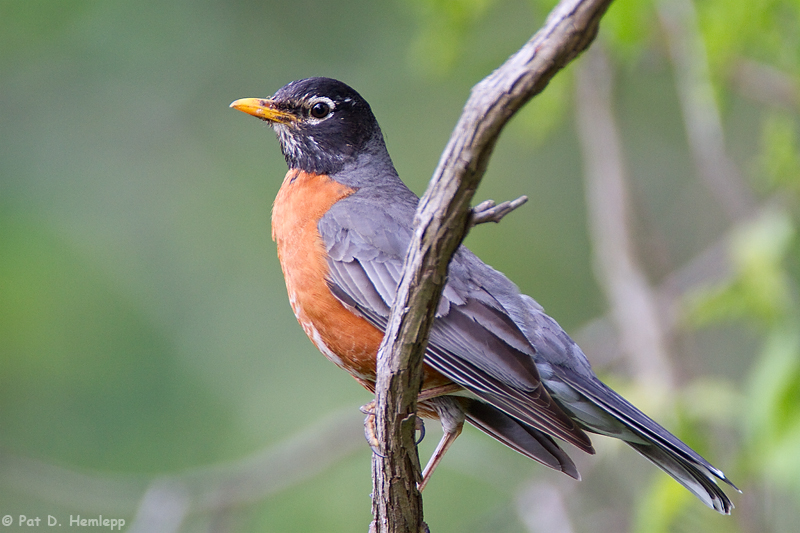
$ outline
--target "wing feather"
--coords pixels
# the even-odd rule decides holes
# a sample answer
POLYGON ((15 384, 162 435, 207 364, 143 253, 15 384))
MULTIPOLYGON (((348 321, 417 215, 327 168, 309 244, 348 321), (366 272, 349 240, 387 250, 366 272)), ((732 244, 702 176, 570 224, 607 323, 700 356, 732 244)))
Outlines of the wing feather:
MULTIPOLYGON (((473 272, 475 265, 457 259, 450 273, 452 277, 443 291, 443 302, 439 307, 426 355, 426 363, 473 393, 481 399, 528 426, 564 440, 588 452, 593 452, 589 438, 569 417, 551 397, 541 382, 533 359, 534 349, 521 331, 495 298, 475 280, 481 278, 481 272, 473 272)), ((387 212, 371 213, 359 227, 352 227, 359 219, 352 214, 358 209, 348 209, 346 219, 337 218, 337 209, 331 209, 320 222, 319 230, 329 252, 329 284, 332 291, 343 303, 363 316, 380 330, 385 329, 391 304, 399 281, 407 240, 403 242, 400 232, 389 234, 382 229, 398 224, 380 218, 390 216, 387 212)), ((351 197, 338 203, 350 201, 351 197)))

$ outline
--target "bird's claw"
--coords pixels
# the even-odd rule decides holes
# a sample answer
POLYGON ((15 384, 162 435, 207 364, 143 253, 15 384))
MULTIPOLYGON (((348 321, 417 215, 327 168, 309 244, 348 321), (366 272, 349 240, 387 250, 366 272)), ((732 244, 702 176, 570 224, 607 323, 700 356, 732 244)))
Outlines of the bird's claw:
MULTIPOLYGON (((375 406, 374 400, 369 403, 360 407, 359 410, 365 414, 364 426, 365 438, 374 454, 380 457, 386 457, 380 451, 380 441, 377 436, 376 418, 374 410, 375 406)), ((415 430, 419 435, 415 440, 415 444, 419 445, 425 437, 426 431, 425 425, 421 417, 415 416, 415 430)))
POLYGON ((360 411, 366 415, 364 422, 364 430, 365 438, 371 449, 374 454, 384 459, 385 455, 381 453, 380 442, 377 436, 376 418, 374 412, 375 402, 374 400, 369 403, 360 407, 360 411))
POLYGON ((424 422, 419 416, 415 416, 416 431, 419 432, 419 437, 415 439, 415 444, 418 445, 424 440, 426 430, 424 422))

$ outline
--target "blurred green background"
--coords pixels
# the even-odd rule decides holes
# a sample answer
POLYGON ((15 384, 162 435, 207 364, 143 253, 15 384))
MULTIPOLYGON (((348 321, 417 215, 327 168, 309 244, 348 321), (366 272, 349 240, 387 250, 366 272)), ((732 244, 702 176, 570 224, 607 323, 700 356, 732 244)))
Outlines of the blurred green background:
MULTIPOLYGON (((71 515, 125 518, 128 531, 366 531, 370 518, 370 451, 362 439, 358 409, 371 396, 316 351, 292 316, 270 234, 270 206, 286 169, 273 133, 262 124, 227 107, 236 98, 268 96, 290 80, 324 74, 353 85, 374 107, 399 173, 421 195, 473 84, 497 67, 540 27, 554 2, 510 0, 431 0, 343 2, 0 0, 0 515, 12 515, 17 531, 19 515, 42 517, 41 531, 48 514, 67 524, 71 515)), ((798 258, 800 3, 796 0, 619 1, 604 18, 599 38, 613 83, 613 106, 627 170, 635 253, 652 287, 664 287, 683 266, 711 251, 719 261, 673 291, 665 327, 674 382, 660 401, 651 398, 619 351, 602 282, 595 278, 583 174, 585 162, 576 127, 575 75, 586 56, 565 70, 506 128, 476 199, 505 200, 528 194, 530 202, 495 226, 478 227, 467 239, 468 246, 534 297, 583 345, 601 377, 644 407, 723 470, 743 489, 732 517, 718 517, 632 451, 599 437, 594 458, 573 451, 584 478, 581 484, 534 464, 471 429, 466 430, 425 491, 425 517, 434 533, 478 531, 795 531, 800 515, 800 330, 797 294, 798 258), (732 215, 703 184, 688 134, 681 83, 711 84, 707 108, 720 117, 724 144, 750 199, 743 212, 732 215), (689 79, 675 56, 676 43, 688 43, 687 56, 700 62, 699 78, 689 79), (669 26, 669 12, 675 7, 689 34, 669 26)), ((426 459, 439 436, 433 422, 420 453, 426 459)))

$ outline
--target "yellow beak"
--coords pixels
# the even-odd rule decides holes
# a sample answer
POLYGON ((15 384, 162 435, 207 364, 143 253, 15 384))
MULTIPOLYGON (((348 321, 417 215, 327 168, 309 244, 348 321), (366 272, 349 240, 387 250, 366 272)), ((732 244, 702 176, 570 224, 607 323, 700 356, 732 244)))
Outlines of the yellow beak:
POLYGON ((277 109, 274 102, 270 99, 250 98, 243 98, 230 103, 230 107, 264 120, 272 122, 285 123, 296 122, 296 117, 291 113, 277 109))

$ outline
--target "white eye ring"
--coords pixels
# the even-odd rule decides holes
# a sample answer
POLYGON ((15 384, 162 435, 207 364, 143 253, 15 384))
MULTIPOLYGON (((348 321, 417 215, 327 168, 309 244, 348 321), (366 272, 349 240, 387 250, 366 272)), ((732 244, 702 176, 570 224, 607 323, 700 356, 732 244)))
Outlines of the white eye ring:
POLYGON ((317 97, 310 101, 308 108, 309 117, 312 122, 318 122, 327 119, 332 115, 335 108, 335 104, 331 99, 324 97, 317 97))

